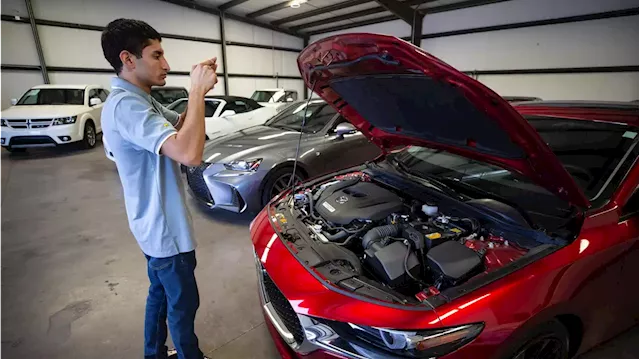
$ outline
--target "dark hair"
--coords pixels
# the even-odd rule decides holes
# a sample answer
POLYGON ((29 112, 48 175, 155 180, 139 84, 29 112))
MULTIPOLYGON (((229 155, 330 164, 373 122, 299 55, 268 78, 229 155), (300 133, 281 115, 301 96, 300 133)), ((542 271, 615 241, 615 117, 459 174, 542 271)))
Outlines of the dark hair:
POLYGON ((131 19, 116 19, 108 24, 101 36, 101 43, 105 59, 110 63, 117 73, 121 72, 123 65, 119 56, 124 49, 139 58, 142 56, 142 51, 150 42, 153 39, 161 41, 161 36, 155 29, 143 21, 131 19))

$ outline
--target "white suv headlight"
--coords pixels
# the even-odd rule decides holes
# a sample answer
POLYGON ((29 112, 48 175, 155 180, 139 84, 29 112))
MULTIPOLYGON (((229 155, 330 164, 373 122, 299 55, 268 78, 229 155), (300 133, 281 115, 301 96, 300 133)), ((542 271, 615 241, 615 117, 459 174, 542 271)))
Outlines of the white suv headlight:
POLYGON ((247 160, 235 160, 224 164, 224 166, 227 170, 240 171, 256 171, 258 168, 262 160, 260 157, 259 159, 247 160))
POLYGON ((61 125, 72 124, 76 122, 77 118, 77 116, 71 116, 69 117, 55 118, 53 121, 53 125, 61 125))

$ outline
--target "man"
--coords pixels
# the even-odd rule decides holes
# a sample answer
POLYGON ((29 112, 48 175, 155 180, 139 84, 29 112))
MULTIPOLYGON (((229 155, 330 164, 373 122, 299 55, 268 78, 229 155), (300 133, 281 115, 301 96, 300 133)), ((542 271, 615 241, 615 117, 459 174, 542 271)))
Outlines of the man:
POLYGON ((103 135, 108 139, 116 164, 123 189, 129 226, 147 260, 150 283, 146 306, 144 358, 167 358, 167 322, 179 359, 203 358, 194 329, 194 322, 199 303, 199 295, 194 272, 196 263, 194 238, 191 217, 185 201, 184 187, 181 182, 179 163, 194 167, 201 163, 205 139, 204 96, 217 82, 215 57, 192 67, 188 110, 181 114, 166 109, 150 96, 151 86, 165 86, 165 79, 170 68, 165 58, 159 33, 141 20, 119 19, 110 23, 103 32, 101 40, 104 56, 118 74, 112 81, 112 91, 103 108, 102 115, 103 135))

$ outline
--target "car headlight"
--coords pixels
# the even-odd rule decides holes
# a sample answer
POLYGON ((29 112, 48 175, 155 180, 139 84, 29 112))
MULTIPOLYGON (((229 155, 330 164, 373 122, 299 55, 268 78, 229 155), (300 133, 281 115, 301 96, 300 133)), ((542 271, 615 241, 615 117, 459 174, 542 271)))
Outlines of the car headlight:
POLYGON ((71 116, 69 117, 55 118, 53 121, 53 125, 61 125, 72 124, 76 122, 77 118, 77 116, 71 116))
POLYGON ((375 353, 389 352, 401 357, 418 358, 430 358, 443 356, 456 350, 476 338, 484 328, 484 323, 475 323, 453 327, 441 328, 431 330, 415 331, 395 330, 363 326, 314 318, 313 321, 319 324, 322 323, 325 331, 330 328, 334 335, 319 334, 313 328, 307 328, 306 335, 309 340, 319 342, 326 345, 336 345, 336 335, 348 343, 348 347, 341 345, 342 349, 352 352, 356 352, 360 355, 375 357, 375 353))
POLYGON ((240 171, 253 171, 257 170, 262 160, 261 157, 260 159, 248 160, 235 160, 224 164, 224 166, 227 170, 240 171))

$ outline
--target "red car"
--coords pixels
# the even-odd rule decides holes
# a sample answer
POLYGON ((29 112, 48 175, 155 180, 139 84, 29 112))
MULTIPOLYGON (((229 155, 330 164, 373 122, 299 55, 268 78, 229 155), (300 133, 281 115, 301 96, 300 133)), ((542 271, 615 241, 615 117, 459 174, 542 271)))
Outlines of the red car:
POLYGON ((638 323, 638 105, 630 103, 561 102, 532 102, 513 107, 491 90, 420 49, 397 38, 370 34, 349 34, 326 38, 305 48, 297 62, 307 85, 385 152, 375 161, 304 182, 274 198, 250 225, 265 319, 283 358, 565 358, 578 354, 638 323))

